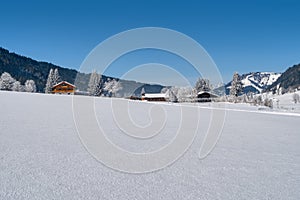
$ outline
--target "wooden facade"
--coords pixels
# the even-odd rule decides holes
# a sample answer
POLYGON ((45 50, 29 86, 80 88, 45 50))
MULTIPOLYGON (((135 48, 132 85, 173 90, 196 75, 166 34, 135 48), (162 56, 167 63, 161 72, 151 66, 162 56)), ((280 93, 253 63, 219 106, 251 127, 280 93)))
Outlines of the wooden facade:
POLYGON ((57 84, 52 87, 52 93, 55 94, 74 94, 75 92, 75 90, 76 86, 72 84, 67 82, 68 81, 63 81, 57 84))

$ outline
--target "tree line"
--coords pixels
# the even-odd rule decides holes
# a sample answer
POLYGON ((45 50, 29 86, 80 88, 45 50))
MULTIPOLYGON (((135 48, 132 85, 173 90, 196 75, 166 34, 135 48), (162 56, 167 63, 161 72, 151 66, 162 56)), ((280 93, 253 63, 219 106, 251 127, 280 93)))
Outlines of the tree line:
MULTIPOLYGON (((95 71, 93 71, 90 76, 89 82, 88 85, 87 94, 90 96, 105 96, 114 97, 118 96, 118 92, 122 89, 122 86, 120 82, 115 79, 110 79, 109 77, 105 82, 102 78, 102 75, 98 73, 95 71)), ((61 80, 58 70, 59 69, 50 69, 47 80, 45 88, 45 93, 51 93, 54 85, 58 84, 61 80)))
MULTIPOLYGON (((245 103, 249 103, 255 105, 262 105, 272 107, 274 103, 271 98, 270 100, 267 95, 250 93, 244 94, 242 85, 241 81, 241 77, 236 71, 232 78, 229 95, 225 94, 213 99, 215 101, 222 102, 245 103)), ((210 83, 209 79, 202 78, 198 78, 194 87, 166 87, 161 90, 161 93, 166 93, 169 98, 169 101, 174 102, 183 102, 194 101, 197 96, 200 92, 209 92, 213 93, 213 87, 210 83)), ((108 78, 105 82, 101 75, 95 71, 93 71, 90 76, 87 92, 88 96, 100 96, 117 97, 121 97, 118 92, 123 89, 121 82, 115 79, 108 78)), ((24 85, 14 78, 8 73, 4 72, 0 77, 0 90, 12 91, 27 92, 36 92, 36 86, 34 80, 26 80, 24 85)), ((46 83, 44 91, 47 93, 51 93, 54 85, 58 84, 61 80, 59 73, 57 68, 55 69, 50 69, 46 83)), ((295 93, 292 98, 294 103, 300 103, 299 95, 295 93)), ((145 89, 143 87, 140 94, 145 93, 145 89)))
POLYGON ((103 96, 114 97, 118 97, 118 92, 123 88, 121 83, 115 79, 112 79, 108 78, 107 81, 104 82, 102 78, 102 75, 98 73, 95 71, 94 70, 91 74, 90 79, 88 85, 88 89, 87 91, 90 96, 103 96))
MULTIPOLYGON (((166 87, 161 90, 161 93, 166 93, 171 101, 174 102, 180 102, 197 101, 197 97, 199 93, 203 92, 207 92, 213 94, 214 94, 214 88, 215 89, 222 86, 219 85, 215 87, 211 84, 210 85, 210 80, 205 78, 198 78, 196 82, 194 87, 175 87, 177 86, 170 87, 166 87)), ((236 72, 233 76, 230 89, 230 95, 229 95, 231 99, 235 99, 243 93, 241 79, 240 75, 236 72)), ((225 89, 222 95, 226 96, 225 93, 225 89)), ((221 97, 217 98, 221 100, 221 97)), ((215 94, 217 97, 218 95, 215 94)))
POLYGON ((18 81, 14 78, 8 73, 7 72, 3 72, 0 78, 0 90, 10 91, 25 92, 36 92, 36 86, 34 81, 32 80, 26 80, 24 85, 21 84, 20 81, 18 81))

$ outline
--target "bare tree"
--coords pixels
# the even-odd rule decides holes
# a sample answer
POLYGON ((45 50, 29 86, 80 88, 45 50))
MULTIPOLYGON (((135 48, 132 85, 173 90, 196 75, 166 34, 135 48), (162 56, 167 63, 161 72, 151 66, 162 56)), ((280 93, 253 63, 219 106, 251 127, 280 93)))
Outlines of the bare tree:
POLYGON ((106 90, 107 91, 109 96, 111 96, 116 97, 118 92, 122 89, 122 86, 120 82, 115 80, 114 78, 113 80, 109 80, 106 82, 105 82, 104 86, 104 90, 106 90))
POLYGON ((6 72, 5 72, 1 75, 0 80, 0 90, 4 90, 11 91, 13 87, 13 84, 17 81, 13 78, 12 78, 10 74, 6 72))
POLYGON ((28 92, 33 92, 31 93, 36 92, 36 86, 34 81, 32 80, 27 80, 25 83, 25 91, 28 92))
POLYGON ((23 87, 19 81, 15 81, 17 82, 14 82, 12 87, 12 91, 16 91, 19 92, 23 91, 23 87))
POLYGON ((268 107, 273 108, 273 103, 272 99, 266 98, 265 98, 264 102, 264 106, 268 107))

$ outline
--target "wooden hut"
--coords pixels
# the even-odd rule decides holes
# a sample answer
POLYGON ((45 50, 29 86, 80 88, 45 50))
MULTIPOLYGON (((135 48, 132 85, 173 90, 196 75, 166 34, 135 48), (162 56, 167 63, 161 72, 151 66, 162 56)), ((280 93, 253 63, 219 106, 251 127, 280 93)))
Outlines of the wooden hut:
POLYGON ((74 94, 75 92, 75 90, 76 86, 66 81, 63 81, 57 84, 52 87, 52 93, 55 94, 74 94))
POLYGON ((167 94, 163 93, 144 93, 146 94, 142 94, 141 100, 152 101, 168 101, 169 99, 167 94))
POLYGON ((197 94, 197 98, 198 102, 211 102, 213 98, 217 98, 219 96, 217 95, 207 91, 202 91, 197 94))

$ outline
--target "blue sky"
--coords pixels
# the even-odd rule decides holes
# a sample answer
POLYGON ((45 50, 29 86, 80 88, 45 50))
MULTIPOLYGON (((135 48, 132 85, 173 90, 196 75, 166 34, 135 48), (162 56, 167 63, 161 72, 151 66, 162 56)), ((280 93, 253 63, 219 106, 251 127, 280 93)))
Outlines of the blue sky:
MULTIPOLYGON (((11 1, 1 1, 0 14, 1 19, 0 46, 15 52, 39 60, 53 63, 65 67, 78 69, 84 59, 92 49, 102 41, 115 34, 130 29, 142 27, 162 27, 172 29, 186 34, 201 44, 211 56, 217 65, 225 82, 230 80, 234 71, 241 73, 256 71, 270 71, 281 72, 294 64, 300 63, 300 2, 296 0, 260 1, 208 1, 164 1, 160 0, 144 1, 112 1, 34 1, 30 0, 24 1, 11 1)), ((144 54, 156 55, 158 53, 149 51, 135 56, 139 64, 146 62, 162 62, 163 59, 157 59, 157 56, 152 56, 153 61, 144 54)), ((117 69, 108 71, 108 75, 119 76, 121 72, 117 69)), ((136 64, 129 61, 124 61, 123 65, 132 65, 136 64)), ((171 57, 166 56, 165 61, 171 57)))

